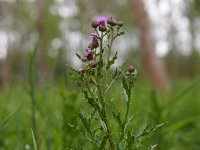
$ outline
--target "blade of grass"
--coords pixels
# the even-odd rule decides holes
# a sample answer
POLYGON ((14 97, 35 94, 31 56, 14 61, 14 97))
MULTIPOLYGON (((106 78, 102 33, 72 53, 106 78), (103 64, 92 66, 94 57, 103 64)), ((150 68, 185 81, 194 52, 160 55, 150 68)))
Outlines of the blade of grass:
POLYGON ((199 116, 195 117, 188 118, 184 120, 178 121, 178 122, 174 124, 169 127, 170 131, 170 132, 174 132, 175 133, 176 132, 185 126, 191 123, 194 123, 198 120, 199 116))
POLYGON ((35 105, 36 101, 35 96, 35 87, 34 78, 34 74, 36 69, 35 68, 35 64, 36 58, 38 47, 38 39, 33 49, 33 51, 34 52, 30 53, 29 60, 29 68, 28 72, 29 76, 30 94, 32 105, 32 126, 35 132, 36 127, 35 114, 35 105))
POLYGON ((168 115, 166 116, 170 115, 171 111, 172 113, 172 110, 177 103, 178 103, 180 99, 190 92, 198 85, 200 85, 200 77, 196 78, 198 79, 193 80, 193 82, 184 88, 177 94, 168 101, 170 102, 166 105, 165 109, 166 113, 165 115, 168 115))
POLYGON ((196 79, 192 81, 193 82, 186 87, 181 90, 178 94, 171 98, 171 101, 170 99, 171 103, 169 104, 172 104, 176 102, 181 98, 194 89, 200 82, 200 77, 196 79))
POLYGON ((32 129, 31 127, 32 141, 33 139, 34 150, 38 150, 38 149, 36 141, 33 130, 32 129))
POLYGON ((0 122, 0 133, 2 131, 5 126, 6 126, 9 121, 14 115, 16 111, 17 111, 19 107, 17 108, 10 113, 2 122, 1 124, 0 122))

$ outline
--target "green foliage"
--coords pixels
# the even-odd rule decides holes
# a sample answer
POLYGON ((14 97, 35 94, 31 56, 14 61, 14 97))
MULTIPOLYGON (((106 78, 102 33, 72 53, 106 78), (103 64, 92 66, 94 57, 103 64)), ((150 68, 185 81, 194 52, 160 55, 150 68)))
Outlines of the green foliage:
MULTIPOLYGON (((149 86, 142 81, 138 82, 135 89, 134 96, 131 97, 130 112, 128 120, 132 118, 132 120, 128 128, 127 134, 128 138, 133 137, 138 132, 140 134, 146 127, 146 122, 151 121, 152 126, 148 129, 161 122, 167 122, 162 128, 157 130, 149 136, 145 137, 141 137, 142 146, 138 149, 146 149, 152 147, 156 147, 153 149, 173 149, 178 150, 199 149, 199 139, 200 125, 199 120, 200 113, 199 109, 200 105, 199 100, 200 96, 198 78, 193 82, 185 80, 183 81, 179 80, 174 83, 174 89, 171 95, 166 98, 168 96, 155 92, 157 91, 152 92, 152 87, 149 86), (184 95, 177 102, 172 105, 166 105, 166 99, 170 99, 176 95, 179 95, 180 92, 184 95), (197 83, 195 87, 191 88, 186 93, 182 92, 185 88, 189 87, 195 82, 197 83), (166 109, 170 109, 170 115, 165 115, 166 109), (134 114, 133 119, 131 114, 134 114)), ((92 149, 90 142, 88 142, 80 132, 85 131, 76 114, 80 109, 83 111, 89 110, 84 101, 77 92, 78 91, 71 92, 73 86, 67 89, 63 80, 58 84, 53 83, 48 85, 48 91, 46 91, 50 98, 48 99, 44 98, 45 91, 38 87, 35 92, 37 99, 37 105, 41 106, 41 108, 37 107, 36 120, 37 118, 37 129, 39 137, 37 140, 37 144, 40 149, 51 150, 61 147, 64 149, 71 147, 71 149, 92 149), (68 123, 75 125, 74 128, 70 127, 68 123), (78 127, 79 131, 76 130, 78 127), (61 95, 61 90, 63 94, 61 95)), ((10 92, 0 91, 0 98, 1 102, 0 107, 0 122, 2 123, 5 118, 7 118, 20 102, 20 109, 17 109, 1 131, 0 138, 0 149, 4 150, 11 149, 25 149, 26 145, 32 146, 33 144, 32 137, 30 132, 31 124, 31 101, 28 101, 30 98, 28 94, 27 85, 17 84, 17 82, 10 92)), ((123 117, 125 113, 123 107, 124 101, 121 100, 121 90, 119 80, 117 80, 117 83, 113 84, 108 93, 108 97, 112 97, 116 100, 111 104, 114 105, 117 111, 113 111, 109 110, 112 116, 109 118, 113 127, 113 135, 119 137, 118 133, 120 129, 118 125, 123 123, 123 117)), ((93 130, 98 129, 96 132, 103 130, 103 124, 98 128, 97 111, 91 126, 93 130)), ((106 141, 106 146, 108 143, 108 139, 102 135, 98 147, 106 141)), ((86 118, 90 117, 92 112, 84 114, 86 118)), ((134 141, 140 144, 139 140, 134 141)), ((119 147, 124 145, 122 142, 119 147)))
POLYGON ((200 14, 200 1, 199 0, 195 0, 191 3, 193 3, 192 6, 193 6, 192 8, 199 16, 200 14))
POLYGON ((12 120, 12 118, 16 112, 18 110, 16 109, 8 115, 1 123, 0 121, 0 134, 4 128, 5 128, 8 123, 11 118, 12 120))
POLYGON ((31 129, 32 138, 33 140, 34 150, 38 150, 38 149, 35 137, 33 130, 31 129))

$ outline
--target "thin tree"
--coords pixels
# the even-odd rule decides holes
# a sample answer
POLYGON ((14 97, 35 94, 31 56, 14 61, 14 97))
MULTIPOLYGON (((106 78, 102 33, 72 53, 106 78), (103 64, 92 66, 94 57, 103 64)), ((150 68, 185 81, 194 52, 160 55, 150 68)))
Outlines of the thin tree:
POLYGON ((156 56, 155 51, 155 42, 151 33, 150 21, 149 20, 148 12, 146 11, 145 4, 143 0, 132 0, 132 9, 136 25, 138 28, 140 32, 140 42, 141 40, 140 47, 141 45, 140 50, 144 67, 145 70, 149 76, 150 76, 154 83, 157 88, 167 91, 171 88, 170 87, 169 81, 166 72, 161 60, 156 56))
POLYGON ((190 23, 189 29, 191 37, 191 45, 190 43, 191 47, 190 48, 191 50, 189 70, 189 75, 193 78, 195 76, 196 72, 198 69, 198 54, 196 50, 195 44, 196 36, 196 28, 195 26, 196 20, 195 16, 196 17, 195 7, 194 5, 196 4, 195 1, 191 0, 193 1, 185 1, 187 0, 183 1, 185 2, 186 8, 186 16, 187 16, 190 23))

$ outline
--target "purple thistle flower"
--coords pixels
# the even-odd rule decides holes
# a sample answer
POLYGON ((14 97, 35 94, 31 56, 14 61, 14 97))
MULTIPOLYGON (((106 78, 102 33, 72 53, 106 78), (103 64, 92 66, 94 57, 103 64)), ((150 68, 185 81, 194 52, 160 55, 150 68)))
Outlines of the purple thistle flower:
POLYGON ((104 25, 106 23, 107 19, 105 16, 101 16, 96 19, 96 20, 99 25, 102 24, 104 25))
POLYGON ((98 39, 99 39, 97 35, 98 34, 93 33, 91 34, 92 40, 88 46, 88 48, 89 48, 93 49, 98 47, 99 45, 98 39))
POLYGON ((88 60, 92 60, 93 58, 93 51, 91 49, 87 49, 86 52, 85 56, 88 60))
POLYGON ((99 39, 97 35, 98 34, 92 33, 91 35, 93 44, 94 43, 98 43, 98 39, 99 39))

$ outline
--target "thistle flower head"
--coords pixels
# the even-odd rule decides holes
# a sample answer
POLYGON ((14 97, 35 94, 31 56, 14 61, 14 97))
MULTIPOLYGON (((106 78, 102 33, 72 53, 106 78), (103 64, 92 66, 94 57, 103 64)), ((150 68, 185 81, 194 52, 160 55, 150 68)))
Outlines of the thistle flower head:
POLYGON ((92 42, 93 41, 98 41, 99 38, 98 37, 96 33, 91 33, 92 42))
POLYGON ((117 24, 117 20, 113 17, 111 17, 107 19, 107 24, 108 24, 112 26, 116 26, 117 24))
POLYGON ((85 56, 88 60, 92 60, 93 58, 93 51, 91 49, 87 49, 85 55, 85 56))
POLYGON ((92 20, 91 25, 93 28, 97 28, 99 24, 98 24, 97 20, 92 20))
POLYGON ((99 25, 101 24, 105 24, 107 20, 108 19, 104 16, 101 16, 96 19, 96 20, 99 25))
POLYGON ((98 39, 99 39, 97 35, 98 34, 93 33, 91 34, 92 40, 88 46, 88 48, 89 48, 93 49, 98 47, 99 45, 98 39))

